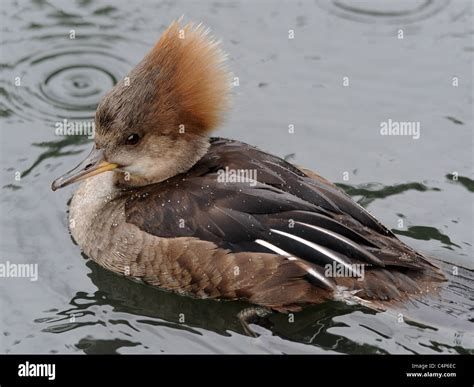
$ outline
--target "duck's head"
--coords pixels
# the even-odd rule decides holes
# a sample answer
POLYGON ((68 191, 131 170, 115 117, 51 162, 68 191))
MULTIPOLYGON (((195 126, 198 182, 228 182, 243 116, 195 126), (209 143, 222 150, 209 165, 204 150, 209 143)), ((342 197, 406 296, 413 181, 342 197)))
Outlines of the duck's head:
POLYGON ((75 168, 54 181, 52 185, 53 190, 104 172, 114 170, 116 184, 120 186, 140 186, 162 181, 188 170, 206 153, 209 145, 208 133, 218 125, 227 106, 230 76, 224 64, 225 55, 203 26, 188 24, 182 27, 179 21, 171 24, 155 46, 133 70, 107 93, 98 106, 95 119, 96 133, 94 146, 88 157, 75 168))

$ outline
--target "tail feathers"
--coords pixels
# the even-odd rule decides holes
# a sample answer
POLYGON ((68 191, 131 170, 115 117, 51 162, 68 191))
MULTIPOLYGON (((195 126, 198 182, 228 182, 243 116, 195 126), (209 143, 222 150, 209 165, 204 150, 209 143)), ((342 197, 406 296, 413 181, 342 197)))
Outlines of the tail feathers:
POLYGON ((419 271, 409 270, 405 273, 397 269, 393 270, 381 268, 366 271, 363 279, 347 278, 335 278, 338 291, 334 293, 334 299, 342 301, 350 304, 354 303, 370 307, 377 310, 384 310, 389 306, 398 304, 414 298, 423 298, 427 293, 436 294, 441 284, 444 279, 444 275, 438 270, 419 271))

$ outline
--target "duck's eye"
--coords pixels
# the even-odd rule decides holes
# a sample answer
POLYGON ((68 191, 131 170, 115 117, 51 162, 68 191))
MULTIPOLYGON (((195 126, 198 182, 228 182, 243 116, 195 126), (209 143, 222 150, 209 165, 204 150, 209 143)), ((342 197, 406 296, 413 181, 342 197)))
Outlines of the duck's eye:
POLYGON ((138 143, 140 139, 140 136, 137 134, 132 134, 127 137, 126 142, 127 145, 134 145, 138 143))

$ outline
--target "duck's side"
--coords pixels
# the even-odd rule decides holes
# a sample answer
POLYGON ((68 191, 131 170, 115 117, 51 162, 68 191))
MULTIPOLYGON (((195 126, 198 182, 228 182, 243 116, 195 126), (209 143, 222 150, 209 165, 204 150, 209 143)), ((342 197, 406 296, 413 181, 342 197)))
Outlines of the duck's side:
POLYGON ((86 180, 74 196, 70 207, 71 233, 86 255, 101 265, 120 274, 141 279, 150 284, 173 291, 200 297, 247 300, 252 303, 278 310, 297 310, 304 304, 318 303, 328 299, 367 300, 377 305, 405 300, 409 296, 423 294, 433 289, 444 278, 438 268, 425 257, 405 245, 366 211, 333 185, 316 175, 311 176, 281 159, 237 141, 212 138, 209 150, 189 171, 159 183, 136 188, 119 189, 111 171, 86 180), (255 171, 256 181, 227 182, 219 176, 225 169, 255 171), (327 265, 342 269, 343 276, 335 272, 328 276, 327 265))

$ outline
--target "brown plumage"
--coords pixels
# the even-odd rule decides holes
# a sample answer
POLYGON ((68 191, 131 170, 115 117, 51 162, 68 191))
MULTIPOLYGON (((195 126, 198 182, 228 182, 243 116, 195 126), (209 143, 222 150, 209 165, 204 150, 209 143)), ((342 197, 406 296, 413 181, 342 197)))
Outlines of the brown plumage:
POLYGON ((209 30, 200 24, 195 26, 191 23, 181 27, 179 22, 173 22, 165 31, 159 41, 137 66, 106 95, 98 107, 96 116, 98 133, 110 135, 111 129, 116 134, 121 134, 116 124, 120 122, 120 128, 140 128, 165 134, 179 135, 184 133, 205 134, 215 128, 220 122, 229 102, 229 91, 231 84, 230 74, 225 65, 226 54, 219 48, 218 42, 209 36, 209 30))
POLYGON ((201 298, 239 299, 280 311, 299 310, 302 305, 333 299, 379 307, 430 291, 445 277, 428 258, 408 247, 364 209, 331 183, 310 171, 295 167, 282 159, 240 142, 206 136, 218 123, 227 104, 229 76, 222 62, 223 54, 202 27, 183 26, 175 22, 165 32, 155 47, 129 74, 130 84, 119 83, 104 98, 97 110, 95 147, 87 159, 75 169, 53 183, 53 190, 79 180, 85 180, 74 196, 70 206, 71 233, 86 255, 108 269, 168 290, 201 298), (224 171, 248 171, 253 178, 226 180, 224 171))

